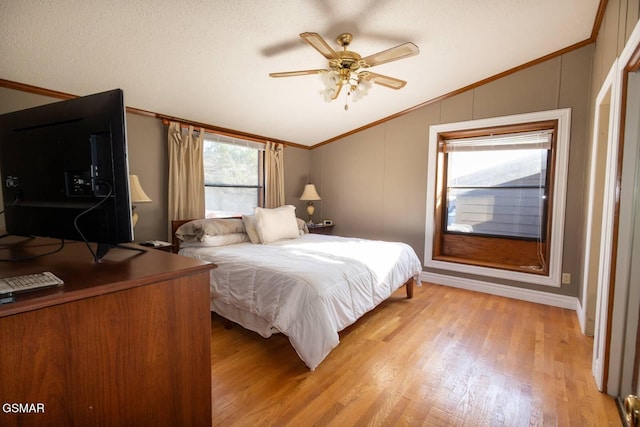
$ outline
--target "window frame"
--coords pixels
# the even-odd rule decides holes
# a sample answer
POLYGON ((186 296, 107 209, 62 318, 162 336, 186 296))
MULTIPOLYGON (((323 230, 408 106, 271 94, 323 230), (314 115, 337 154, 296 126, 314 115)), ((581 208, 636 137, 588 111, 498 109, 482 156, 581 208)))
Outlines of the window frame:
POLYGON ((570 109, 554 110, 430 126, 429 135, 428 174, 424 267, 551 286, 560 287, 564 230, 564 221, 570 133, 570 109), (445 155, 442 144, 445 139, 462 138, 503 133, 523 132, 542 128, 552 128, 554 133, 547 173, 549 193, 545 209, 547 227, 542 240, 543 254, 542 269, 523 267, 531 265, 531 254, 541 249, 539 240, 499 236, 460 235, 461 233, 446 232, 446 178, 445 155), (494 252, 485 256, 487 249, 494 252))
MULTIPOLYGON (((258 207, 264 207, 266 186, 265 185, 265 165, 264 144, 256 143, 252 141, 234 137, 208 132, 204 136, 203 144, 209 142, 242 146, 256 149, 258 152, 257 166, 258 174, 258 185, 251 185, 213 184, 204 182, 204 190, 206 194, 206 188, 255 188, 257 192, 257 199, 258 207)), ((205 211, 207 210, 206 201, 205 202, 205 211)))
MULTIPOLYGON (((442 141, 439 146, 439 154, 445 155, 443 189, 443 212, 447 211, 447 216, 443 216, 442 233, 447 234, 456 234, 462 236, 468 236, 502 238, 531 241, 541 240, 546 242, 547 234, 542 232, 540 236, 534 237, 520 236, 497 233, 449 230, 449 220, 448 216, 450 204, 450 193, 452 189, 466 188, 468 190, 500 190, 505 189, 509 190, 531 188, 543 190, 540 224, 540 228, 548 229, 549 207, 549 195, 552 191, 553 177, 551 173, 553 169, 555 151, 553 147, 556 132, 554 120, 535 124, 531 123, 531 128, 535 130, 530 133, 528 125, 526 131, 522 131, 520 125, 488 129, 480 129, 468 139, 475 136, 486 137, 495 140, 503 135, 515 135, 545 133, 550 137, 549 147, 533 147, 547 152, 545 163, 544 186, 512 185, 508 186, 498 185, 489 186, 477 185, 476 186, 451 184, 449 180, 449 171, 451 167, 451 156, 462 151, 469 153, 479 152, 473 149, 463 150, 447 149, 452 140, 458 140, 455 134, 448 136, 440 134, 442 141)), ((480 152, 494 152, 501 149, 485 149, 480 152)), ((523 150, 527 148, 517 148, 509 151, 523 150)), ((518 147, 517 143, 508 145, 518 147)))

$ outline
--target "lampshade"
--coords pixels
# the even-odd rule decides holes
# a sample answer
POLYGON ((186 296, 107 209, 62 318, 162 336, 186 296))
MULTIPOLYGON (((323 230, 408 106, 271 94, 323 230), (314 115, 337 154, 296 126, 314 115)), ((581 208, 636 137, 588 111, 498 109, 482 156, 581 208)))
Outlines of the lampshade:
MULTIPOLYGON (((367 78, 371 74, 368 72, 360 72, 353 71, 348 68, 344 68, 339 71, 330 71, 322 74, 322 80, 326 88, 319 93, 323 95, 326 102, 330 102, 337 98, 343 86, 345 86, 347 91, 347 96, 353 94, 352 100, 356 102, 366 96, 372 85, 371 80, 367 78)), ((345 104, 345 110, 348 110, 348 104, 345 104)))
POLYGON ((314 184, 306 184, 303 192, 301 196, 300 195, 300 200, 307 201, 321 200, 321 198, 318 193, 314 184))
POLYGON ((148 202, 152 201, 142 188, 139 179, 137 175, 129 175, 130 183, 130 192, 131 202, 133 203, 148 202))

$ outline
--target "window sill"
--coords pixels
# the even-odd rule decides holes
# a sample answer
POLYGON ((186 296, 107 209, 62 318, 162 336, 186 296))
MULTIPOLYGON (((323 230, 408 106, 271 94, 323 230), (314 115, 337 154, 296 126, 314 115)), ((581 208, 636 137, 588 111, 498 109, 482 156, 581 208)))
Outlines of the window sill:
POLYGON ((477 267, 484 267, 488 268, 518 272, 543 276, 548 275, 548 272, 536 266, 519 266, 497 262, 479 261, 473 260, 452 256, 447 256, 443 255, 441 256, 435 256, 433 260, 443 262, 467 265, 477 267))
MULTIPOLYGON (((497 278, 532 284, 556 287, 560 288, 560 276, 554 277, 545 274, 544 272, 532 270, 520 271, 515 271, 511 269, 505 269, 507 267, 500 267, 496 264, 491 266, 485 265, 475 265, 468 263, 463 263, 458 260, 455 262, 449 257, 438 257, 438 259, 425 260, 425 267, 448 271, 492 278, 497 278)), ((510 268, 514 266, 508 266, 510 268)))

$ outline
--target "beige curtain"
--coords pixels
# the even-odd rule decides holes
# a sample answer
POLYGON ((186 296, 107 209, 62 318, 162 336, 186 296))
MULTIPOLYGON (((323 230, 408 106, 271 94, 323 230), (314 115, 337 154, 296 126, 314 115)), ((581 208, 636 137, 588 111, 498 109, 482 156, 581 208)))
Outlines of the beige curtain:
POLYGON ((169 181, 168 186, 168 209, 169 219, 182 219, 203 218, 205 214, 204 181, 203 150, 204 131, 202 129, 194 135, 194 127, 190 125, 187 131, 183 131, 179 123, 170 122, 168 132, 169 181))
POLYGON ((284 183, 284 146, 281 144, 267 142, 265 148, 265 178, 266 184, 265 207, 270 208, 274 208, 279 207, 285 204, 284 183))

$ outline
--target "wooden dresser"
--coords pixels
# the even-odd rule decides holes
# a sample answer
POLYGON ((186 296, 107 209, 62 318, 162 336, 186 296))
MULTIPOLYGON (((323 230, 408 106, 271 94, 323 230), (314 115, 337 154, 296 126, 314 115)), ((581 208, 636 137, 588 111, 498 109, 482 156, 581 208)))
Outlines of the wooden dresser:
MULTIPOLYGON (((5 426, 198 426, 211 425, 212 412, 209 286, 209 271, 215 265, 156 250, 144 252, 112 249, 101 263, 94 263, 86 246, 81 243, 68 243, 61 252, 28 261, 0 263, 0 278, 49 270, 66 282, 62 287, 22 294, 12 303, 0 305, 0 425, 5 426)), ((0 242, 0 258, 49 252, 58 242, 44 239, 28 240, 17 246, 2 238, 0 242)))

